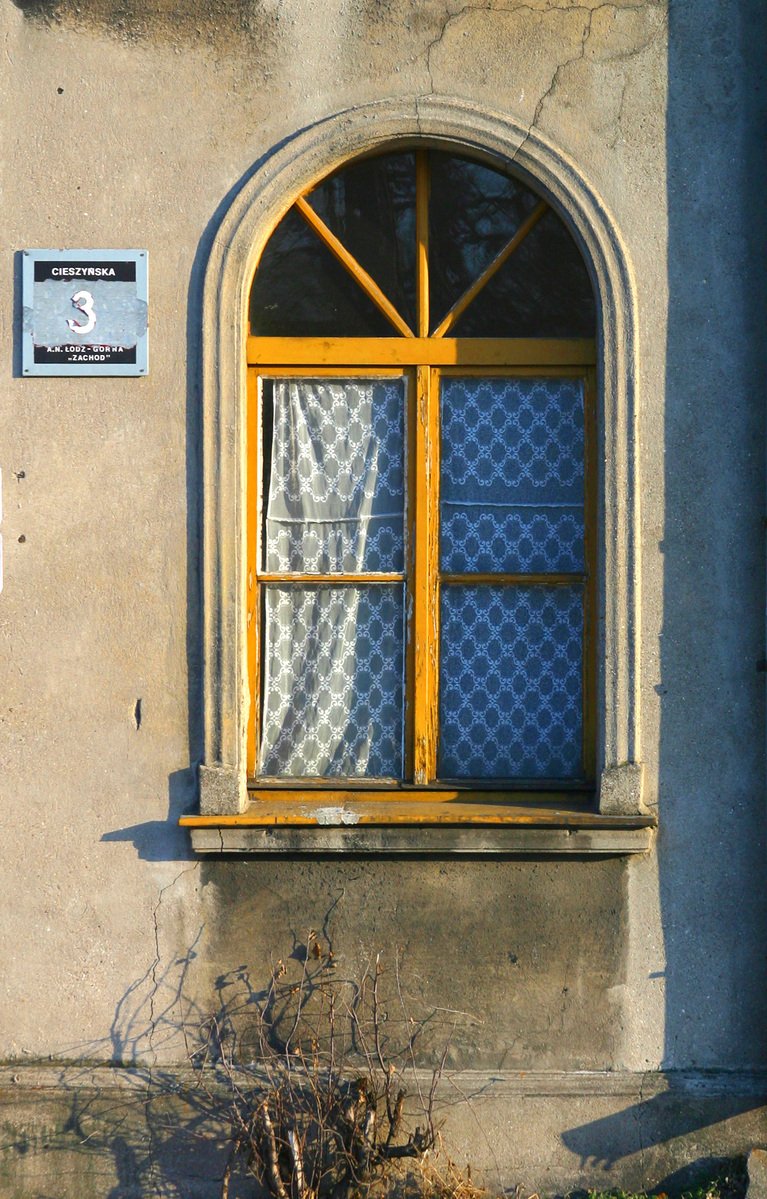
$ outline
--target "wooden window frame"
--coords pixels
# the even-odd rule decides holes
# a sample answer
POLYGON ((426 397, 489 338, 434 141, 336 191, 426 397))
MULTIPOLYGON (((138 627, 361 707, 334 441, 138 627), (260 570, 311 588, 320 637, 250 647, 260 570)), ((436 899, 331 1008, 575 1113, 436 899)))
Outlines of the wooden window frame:
MULTIPOLYGON (((593 798, 596 766, 597 486, 595 383, 595 343, 588 339, 542 342, 533 346, 515 339, 453 340, 445 346, 448 365, 433 366, 435 339, 419 339, 422 361, 393 365, 397 348, 412 341, 365 338, 324 340, 320 363, 296 362, 306 351, 305 339, 248 338, 249 411, 247 536, 248 552, 248 656, 251 717, 248 724, 248 787, 252 801, 265 808, 276 805, 287 824, 291 816, 285 805, 295 804, 303 813, 309 796, 315 804, 346 802, 369 803, 377 797, 401 804, 428 802, 436 815, 451 819, 455 809, 435 805, 471 802, 473 818, 480 821, 486 808, 507 801, 530 802, 531 796, 545 803, 568 801, 586 807, 593 798), (374 779, 261 779, 256 774, 258 724, 261 711, 259 653, 262 585, 285 581, 346 584, 368 581, 405 581, 411 619, 406 636, 405 781, 374 779), (271 574, 260 569, 262 517, 262 471, 260 379, 289 378, 367 377, 407 378, 407 571, 391 574, 271 574), (450 376, 575 378, 583 381, 585 435, 584 570, 575 574, 546 573, 452 575, 439 568, 439 467, 440 445, 439 392, 441 378, 450 376), (439 587, 461 582, 554 586, 578 583, 584 586, 583 670, 583 778, 559 781, 526 781, 440 780, 437 776, 439 641, 439 587)), ((403 810, 392 807, 393 820, 403 810)))
POLYGON ((542 198, 432 330, 430 305, 429 242, 430 155, 424 148, 415 153, 416 329, 411 328, 370 275, 312 207, 310 192, 297 198, 293 207, 399 335, 392 338, 366 337, 311 338, 249 336, 247 343, 248 385, 248 462, 247 489, 249 718, 247 752, 248 788, 253 801, 263 803, 278 795, 284 803, 301 802, 308 792, 365 798, 376 792, 418 800, 479 793, 497 800, 513 792, 552 792, 552 781, 444 782, 437 777, 439 660, 441 587, 462 582, 552 586, 577 583, 583 584, 582 778, 557 782, 553 792, 589 801, 595 787, 596 573, 596 416, 594 403, 596 350, 594 339, 557 339, 459 338, 449 336, 466 309, 525 240, 550 208, 542 198), (404 375, 407 382, 406 445, 408 449, 406 571, 385 581, 405 581, 408 618, 405 639, 404 781, 350 779, 262 779, 256 773, 258 730, 262 708, 259 654, 262 586, 277 582, 333 582, 339 585, 376 581, 368 573, 321 575, 267 575, 261 568, 262 503, 261 380, 270 377, 352 377, 404 375), (576 575, 541 574, 453 576, 441 571, 439 560, 440 425, 439 402, 440 380, 451 374, 491 377, 566 377, 582 379, 584 403, 584 570, 576 575))

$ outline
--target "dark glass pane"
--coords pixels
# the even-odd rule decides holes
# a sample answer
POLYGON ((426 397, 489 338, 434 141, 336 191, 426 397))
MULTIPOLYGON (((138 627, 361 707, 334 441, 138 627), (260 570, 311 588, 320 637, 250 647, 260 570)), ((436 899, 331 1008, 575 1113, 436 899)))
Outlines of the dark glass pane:
POLYGON ((297 777, 402 777, 403 717, 404 610, 402 585, 350 585, 341 587, 270 585, 265 587, 264 701, 259 774, 268 776, 297 777))
POLYGON ((396 331, 314 233, 297 211, 292 208, 279 224, 265 248, 251 290, 250 317, 252 333, 264 336, 396 336, 396 331))
POLYGON ((441 380, 441 456, 440 521, 441 569, 446 572, 575 572, 583 569, 584 510, 584 413, 582 380, 572 378, 450 377, 441 380))
POLYGON ((539 201, 539 197, 518 180, 476 162, 433 150, 430 154, 431 173, 429 248, 432 328, 436 326, 453 305, 505 245, 539 201))
MULTIPOLYGON (((430 282, 433 328, 505 245, 540 200, 523 182, 474 161, 430 150, 430 282)), ((393 336, 393 328, 295 210, 290 210, 268 242, 251 291, 251 326, 255 334, 294 336, 393 336)), ((561 219, 550 210, 465 312, 451 333, 457 336, 593 336, 596 324, 594 299, 587 271, 575 242, 561 219)), ((318 185, 308 198, 312 206, 372 277, 412 328, 415 324, 415 166, 413 152, 364 159, 346 167, 318 185)))
POLYGON ((586 268, 575 242, 562 220, 550 209, 467 309, 451 332, 457 337, 591 337, 595 336, 596 320, 593 292, 586 268))
POLYGON ((366 159, 351 164, 319 184, 308 197, 309 203, 342 243, 372 277, 413 330, 415 326, 415 157, 413 153, 396 153, 366 159))
POLYGON ((575 779, 582 775, 582 656, 583 600, 581 587, 450 586, 442 587, 441 600, 438 772, 441 778, 575 779))

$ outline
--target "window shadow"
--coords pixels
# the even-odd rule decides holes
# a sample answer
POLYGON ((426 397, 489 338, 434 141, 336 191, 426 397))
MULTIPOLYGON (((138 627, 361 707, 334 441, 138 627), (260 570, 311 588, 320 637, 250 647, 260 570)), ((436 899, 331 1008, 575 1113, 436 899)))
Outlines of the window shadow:
POLYGON ((763 1007, 767 986, 767 893, 763 885, 766 846, 764 680, 756 668, 764 652, 765 376, 767 372, 767 275, 765 271, 767 163, 763 150, 767 106, 767 10, 761 0, 733 0, 729 4, 692 0, 670 5, 667 158, 669 316, 666 347, 665 438, 665 526, 661 545, 664 595, 660 667, 660 828, 658 846, 661 915, 666 957, 665 1067, 669 1070, 767 1067, 767 1024, 763 1007))
MULTIPOLYGON (((670 1077, 669 1089, 605 1117, 588 1122, 564 1133, 562 1139, 566 1147, 579 1158, 580 1168, 593 1174, 599 1171, 610 1171, 616 1164, 634 1155, 647 1155, 677 1138, 693 1138, 700 1147, 711 1145, 712 1155, 716 1157, 717 1124, 757 1111, 766 1100, 763 1080, 754 1079, 752 1093, 728 1093, 728 1080, 724 1077, 718 1087, 714 1079, 707 1079, 704 1086, 699 1076, 670 1077)), ((650 1155, 645 1185, 658 1186, 665 1167, 663 1151, 650 1155)), ((690 1163, 689 1168, 676 1172, 687 1181, 710 1167, 711 1159, 707 1158, 704 1165, 690 1163)), ((754 1123, 750 1120, 747 1125, 753 1133, 754 1123)), ((669 1161, 678 1160, 678 1153, 674 1158, 670 1153, 669 1161)))
POLYGON ((663 1147, 682 1135, 714 1153, 757 1134, 760 1108, 767 1100, 766 962, 767 894, 763 885, 765 854, 765 766, 764 681, 757 664, 764 652, 765 587, 764 537, 765 379, 767 372, 767 275, 765 271, 767 165, 763 145, 767 111, 767 10, 761 0, 721 3, 689 0, 669 6, 667 166, 669 316, 667 328, 664 425, 642 430, 652 458, 664 442, 665 465, 662 554, 663 611, 660 666, 659 832, 657 844, 661 920, 666 955, 664 1063, 669 1089, 610 1116, 568 1129, 562 1140, 585 1164, 605 1168, 636 1154, 656 1184, 663 1173, 663 1147))

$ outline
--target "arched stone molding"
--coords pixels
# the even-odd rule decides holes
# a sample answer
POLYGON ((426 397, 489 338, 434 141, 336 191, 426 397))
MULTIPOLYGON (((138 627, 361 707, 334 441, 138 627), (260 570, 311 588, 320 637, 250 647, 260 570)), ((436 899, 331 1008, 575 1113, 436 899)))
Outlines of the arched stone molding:
POLYGON ((201 810, 205 815, 242 812, 247 804, 246 761, 248 698, 246 626, 245 464, 246 460, 246 340, 249 290, 261 252, 276 224, 298 195, 356 154, 420 139, 474 155, 503 170, 511 165, 547 196, 576 234, 591 272, 601 311, 601 429, 604 452, 601 491, 602 554, 599 757, 603 765, 600 807, 617 815, 641 810, 641 768, 638 764, 639 728, 639 589, 636 384, 637 380, 635 300, 627 256, 612 218, 597 194, 568 157, 541 136, 509 118, 448 98, 390 99, 342 112, 301 131, 271 154, 239 191, 217 233, 207 265, 203 302, 203 550, 205 762, 200 769, 201 810))

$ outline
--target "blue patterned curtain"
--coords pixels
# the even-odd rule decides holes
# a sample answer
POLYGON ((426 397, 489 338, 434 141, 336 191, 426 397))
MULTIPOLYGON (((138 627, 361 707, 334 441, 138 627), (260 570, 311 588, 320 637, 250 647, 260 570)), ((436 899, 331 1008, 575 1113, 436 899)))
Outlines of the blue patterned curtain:
MULTIPOLYGON (((571 574, 584 570, 584 414, 582 381, 562 378, 449 377, 441 383, 441 568, 444 573, 571 574)), ((583 585, 523 585, 442 585, 441 609, 438 771, 442 778, 557 779, 581 776, 582 731, 583 585)))

